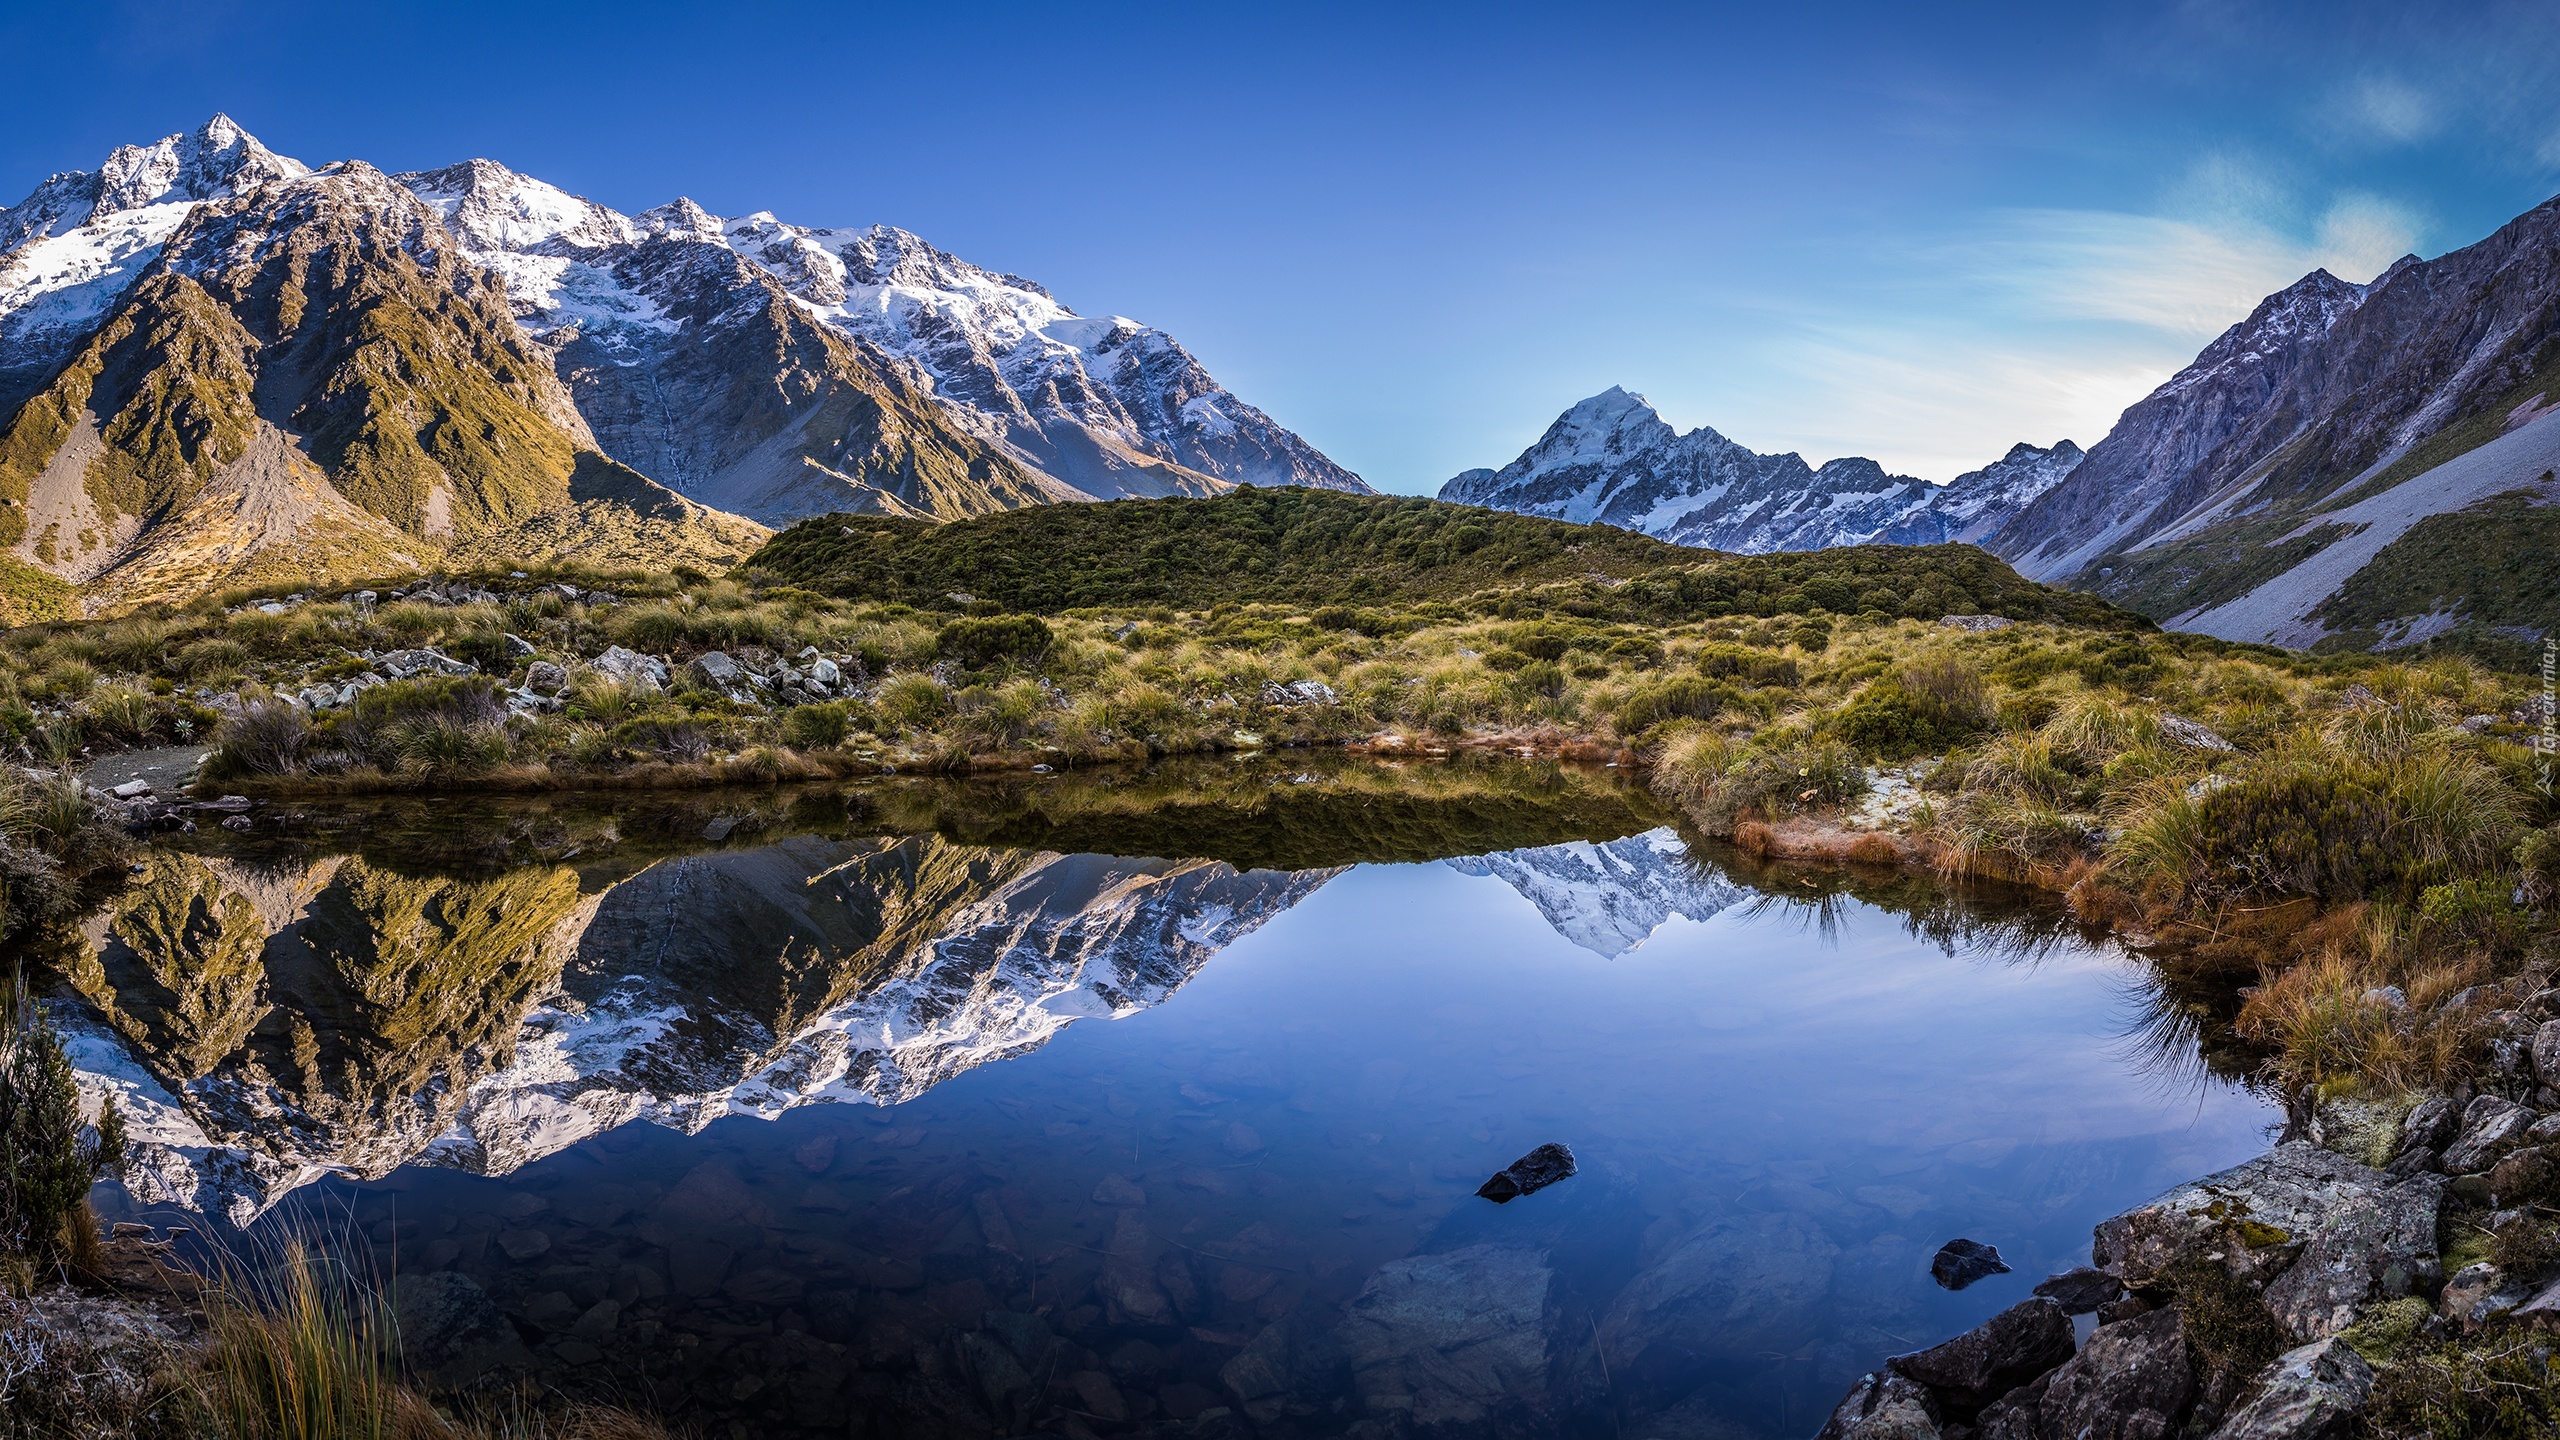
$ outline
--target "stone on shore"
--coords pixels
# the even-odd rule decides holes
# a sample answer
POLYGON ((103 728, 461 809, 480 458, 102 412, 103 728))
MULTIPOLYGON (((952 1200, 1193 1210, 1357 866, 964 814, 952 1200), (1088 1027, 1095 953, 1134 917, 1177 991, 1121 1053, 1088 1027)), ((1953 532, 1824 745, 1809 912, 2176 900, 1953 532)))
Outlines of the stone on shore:
POLYGON ((2162 1440, 2175 1435, 2196 1391, 2196 1377, 2189 1356, 2181 1316, 2175 1308, 2166 1308, 2096 1329, 2077 1354, 2050 1377, 2037 1418, 2042 1435, 2080 1440, 2162 1440))
POLYGON ((1815 1440, 1936 1440, 1942 1433, 1935 1404, 1925 1389, 1902 1376, 1884 1371, 1863 1376, 1836 1408, 1815 1440))
POLYGON ((2463 1110, 2460 1134, 2445 1150, 2441 1161, 2447 1174, 2464 1175, 2486 1170, 2509 1150, 2523 1143, 2527 1129, 2539 1118, 2532 1109, 2494 1095, 2482 1095, 2472 1100, 2463 1110))
POLYGON ((2231 1412, 2211 1435, 2211 1440, 2345 1440, 2357 1431, 2357 1420, 2371 1396, 2376 1377, 2365 1359, 2333 1336, 2288 1352, 2276 1359, 2258 1379, 2254 1393, 2231 1412))
POLYGON ((2303 1141, 2292 1141, 2240 1165, 2171 1190, 2096 1227, 2093 1254, 2097 1264, 2136 1291, 2172 1288, 2169 1272, 2188 1259, 2212 1259, 2245 1284, 2264 1285, 2291 1264, 2332 1217, 2353 1214, 2359 1225, 2406 1240, 2413 1253, 2397 1256, 2376 1268, 2399 1266, 2413 1277, 2437 1261, 2431 1226, 2425 1240, 2403 1234, 2411 1208, 2433 1213, 2442 1191, 2431 1183, 2386 1203, 2377 1197, 2396 1184, 2391 1177, 2303 1141), (2368 1203, 2388 1213, 2378 1217, 2368 1214, 2368 1203))
POLYGON ((2053 1298, 2037 1297, 2018 1303, 1968 1332, 1925 1350, 1888 1359, 1887 1368, 1928 1388, 1945 1413, 1960 1418, 1970 1417, 2001 1397, 2069 1360, 2075 1349, 2075 1331, 2068 1312, 2053 1298))
POLYGON ((2049 1277, 2035 1286, 2033 1293, 2056 1300, 2070 1316, 2091 1313, 2122 1295, 2124 1287, 2116 1277, 2104 1271, 2088 1267, 2081 1267, 2049 1277))

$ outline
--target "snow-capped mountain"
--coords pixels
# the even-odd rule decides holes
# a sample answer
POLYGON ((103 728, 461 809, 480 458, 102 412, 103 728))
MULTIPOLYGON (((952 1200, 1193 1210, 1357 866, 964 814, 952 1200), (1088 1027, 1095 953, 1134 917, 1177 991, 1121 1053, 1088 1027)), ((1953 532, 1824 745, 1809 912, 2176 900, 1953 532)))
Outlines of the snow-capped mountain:
POLYGON ((1465 874, 1498 878, 1530 902, 1559 936, 1602 957, 1615 957, 1640 946, 1673 915, 1701 921, 1751 897, 1752 892, 1691 857, 1675 831, 1666 827, 1608 842, 1576 842, 1447 860, 1447 866, 1465 874))
POLYGON ((218 585, 379 576, 448 563, 573 558, 604 564, 731 563, 763 540, 760 524, 845 509, 944 519, 1061 500, 1217 492, 1239 483, 1368 487, 1215 382, 1170 336, 1129 320, 1078 317, 1036 284, 966 264, 899 230, 804 230, 763 215, 723 221, 684 201, 625 217, 483 160, 395 179, 353 159, 315 169, 274 154, 220 115, 192 134, 116 151, 96 170, 53 176, 0 218, 0 621, 200 593, 218 585))
POLYGON ((411 1162, 503 1173, 631 1119, 692 1132, 727 1114, 769 1116, 811 1102, 897 1103, 969 1068, 1036 1048, 1073 1020, 1128 1015, 1166 999, 1226 945, 1303 900, 1339 871, 1239 871, 1228 864, 969 848, 934 839, 800 840, 665 860, 588 893, 568 868, 526 867, 493 879, 417 879, 334 856, 300 870, 158 855, 146 880, 85 928, 94 975, 88 1004, 55 1016, 85 1091, 116 1093, 134 1132, 123 1180, 138 1200, 254 1217, 293 1189, 336 1170, 374 1177, 411 1162))
MULTIPOLYGON (((759 298, 741 275, 699 288, 710 251, 776 286, 810 318, 904 366, 963 431, 987 441, 1053 486, 1048 499, 1211 493, 1234 483, 1311 485, 1366 493, 1368 486, 1217 383, 1170 335, 1123 317, 1079 317, 1035 282, 978 268, 891 226, 843 230, 790 225, 765 212, 725 220, 684 199, 628 218, 485 160, 401 178, 441 211, 473 257, 504 276, 525 330, 559 352, 592 418, 609 409, 618 419, 598 426, 615 457, 709 499, 739 501, 727 462, 684 445, 691 419, 628 401, 696 327, 718 324, 731 303, 759 298)), ((824 490, 746 510, 769 523, 818 512, 824 490)))
POLYGON ((2549 569, 2541 516, 2560 496, 2560 403, 2560 199, 2529 210, 2483 240, 2428 261, 2406 256, 2364 286, 2317 271, 2268 298, 2165 384, 2130 408, 2066 483, 2046 494, 1992 543, 2026 575, 2083 587, 2175 627, 2240 640, 2387 648, 2440 638, 2514 653, 2560 628, 2560 610, 2546 589, 2511 579, 2549 569))
POLYGON ((1566 410, 1537 442, 1501 470, 1469 470, 1443 484, 1438 498, 1582 523, 1606 523, 1685 545, 1741 553, 1816 549, 1848 544, 1980 541, 2068 473, 2081 456, 2067 439, 2048 450, 2021 444, 2002 460, 1944 487, 1887 473, 1872 460, 1852 456, 1813 468, 1796 454, 1760 455, 1705 426, 1680 435, 1641 396, 1613 387, 1566 410))
POLYGON ((299 162, 273 154, 224 116, 217 115, 192 134, 167 137, 150 146, 119 146, 96 170, 54 174, 18 205, 0 211, 0 416, 13 409, 46 381, 156 258, 174 230, 203 203, 309 173, 299 162))

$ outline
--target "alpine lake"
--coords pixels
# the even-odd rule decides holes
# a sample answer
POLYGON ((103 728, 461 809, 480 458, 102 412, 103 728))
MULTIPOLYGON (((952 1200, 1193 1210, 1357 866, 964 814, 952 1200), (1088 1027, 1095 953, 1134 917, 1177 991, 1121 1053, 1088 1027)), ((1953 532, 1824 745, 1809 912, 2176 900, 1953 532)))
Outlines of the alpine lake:
POLYGON ((413 1371, 441 1387, 531 1386, 645 1407, 702 1436, 1806 1437, 1857 1374, 1970 1327, 2086 1258, 2095 1221, 2264 1149, 2277 1111, 2209 1050, 2215 1019, 2048 897, 1888 869, 1775 867, 1693 835, 1621 770, 1481 757, 1399 763, 1290 751, 1106 773, 880 780, 825 789, 267 803, 246 832, 160 837, 122 893, 42 957, 83 1088, 117 1094, 138 1138, 124 1178, 95 1192, 102 1217, 184 1232, 181 1250, 257 1261, 288 1236, 316 1237, 379 1275, 413 1371), (1570 1149, 1577 1173, 1501 1204, 1477 1195, 1490 1176, 1547 1143, 1570 1149), (1956 1237, 1995 1245, 2011 1269, 1955 1291, 1932 1280, 1931 1256, 1956 1237))

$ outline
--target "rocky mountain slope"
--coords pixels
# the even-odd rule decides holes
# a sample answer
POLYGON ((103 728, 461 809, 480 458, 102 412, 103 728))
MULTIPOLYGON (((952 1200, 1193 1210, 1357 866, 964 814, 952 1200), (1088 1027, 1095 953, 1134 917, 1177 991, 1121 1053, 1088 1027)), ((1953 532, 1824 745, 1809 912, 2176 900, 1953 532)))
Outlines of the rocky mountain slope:
POLYGON ((354 160, 312 171, 217 117, 193 134, 115 151, 98 170, 54 176, 0 216, 0 617, 188 595, 219 584, 346 580, 464 561, 568 557, 603 563, 729 563, 765 538, 761 523, 845 510, 940 519, 1061 500, 1217 492, 1241 483, 1368 487, 1217 384, 1172 338, 1130 321, 1077 317, 1034 283, 969 266, 898 230, 809 231, 760 216, 725 222, 684 201, 626 218, 484 161, 394 179, 354 160))
POLYGON ((629 218, 484 160, 401 178, 440 211, 474 257, 503 276, 525 332, 554 352, 609 453, 682 489, 773 523, 846 508, 950 516, 1049 500, 1213 493, 1235 483, 1304 484, 1365 493, 1367 485, 1225 390, 1170 335, 1119 317, 1081 318, 1031 280, 985 271, 890 226, 840 231, 787 225, 766 212, 725 220, 684 199, 629 218), (885 439, 800 407, 757 414, 749 395, 770 387, 749 358, 778 348, 794 360, 789 393, 858 390, 894 416, 885 439))
POLYGON ((1742 553, 1805 550, 1866 543, 1981 542, 2070 472, 2082 456, 2068 439, 2048 449, 2020 444, 2000 461, 1943 486, 1887 473, 1871 459, 1835 459, 1816 469, 1794 454, 1760 455, 1704 426, 1680 435, 1641 397, 1615 387, 1569 408, 1536 443, 1501 470, 1469 470, 1443 484, 1438 498, 1583 523, 1605 523, 1690 546, 1742 553))
POLYGON ((2081 466, 1993 538, 1990 547, 2030 576, 2084 587, 2180 628, 2290 645, 2396 646, 2461 630, 2476 638, 2530 640, 2560 626, 2560 587, 2527 577, 2551 574, 2560 460, 2560 341, 2560 200, 2535 208, 2480 242, 2427 262, 2408 256, 2362 287, 2317 271, 2268 299, 2124 417, 2081 466))

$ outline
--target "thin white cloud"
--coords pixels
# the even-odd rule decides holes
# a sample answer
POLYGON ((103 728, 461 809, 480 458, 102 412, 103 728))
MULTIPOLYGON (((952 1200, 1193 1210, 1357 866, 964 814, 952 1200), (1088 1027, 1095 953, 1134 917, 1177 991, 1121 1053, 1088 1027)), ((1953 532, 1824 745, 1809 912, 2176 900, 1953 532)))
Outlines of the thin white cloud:
POLYGON ((2397 145, 2415 144, 2433 137, 2443 127, 2439 108, 2430 96, 2413 86, 2393 77, 2367 76, 2350 83, 2330 108, 2331 118, 2341 129, 2355 136, 2397 145))

